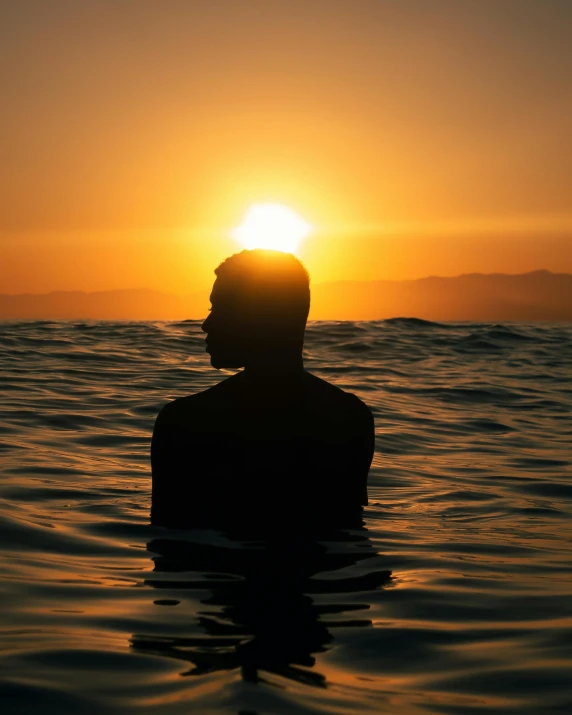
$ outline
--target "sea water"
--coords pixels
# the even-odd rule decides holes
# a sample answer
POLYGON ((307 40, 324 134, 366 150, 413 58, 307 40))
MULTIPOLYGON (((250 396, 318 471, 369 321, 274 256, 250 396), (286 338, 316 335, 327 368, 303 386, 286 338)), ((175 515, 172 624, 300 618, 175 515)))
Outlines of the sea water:
MULTIPOLYGON (((377 440, 363 529, 326 535, 312 543, 299 542, 295 522, 279 543, 242 542, 214 530, 171 531, 149 526, 150 487, 149 446, 154 417, 167 400, 204 389, 226 376, 210 367, 199 322, 5 322, 0 324, 0 547, 2 551, 0 658, 2 713, 198 713, 203 714, 360 713, 572 713, 572 326, 565 324, 436 324, 409 318, 374 322, 313 322, 308 327, 305 350, 306 369, 363 398, 375 414, 377 440)), ((280 510, 280 495, 270 484, 268 509, 280 510)))

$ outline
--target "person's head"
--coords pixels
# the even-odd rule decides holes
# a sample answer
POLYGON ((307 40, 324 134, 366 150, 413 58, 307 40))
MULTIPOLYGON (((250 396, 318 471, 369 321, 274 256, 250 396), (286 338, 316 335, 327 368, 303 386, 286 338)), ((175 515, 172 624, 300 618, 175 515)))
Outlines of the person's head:
POLYGON ((211 312, 201 327, 207 334, 207 350, 211 356, 211 363, 215 368, 229 367, 234 368, 247 366, 252 360, 269 359, 279 359, 301 354, 305 327, 310 305, 309 275, 300 261, 293 254, 267 250, 258 249, 245 251, 231 256, 221 263, 215 271, 216 278, 211 295, 211 312))

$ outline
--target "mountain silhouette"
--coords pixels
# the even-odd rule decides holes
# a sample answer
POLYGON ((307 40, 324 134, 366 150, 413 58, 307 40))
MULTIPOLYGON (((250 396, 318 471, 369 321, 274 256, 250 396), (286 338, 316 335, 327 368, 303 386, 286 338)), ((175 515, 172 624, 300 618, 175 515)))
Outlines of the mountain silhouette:
POLYGON ((0 295, 0 318, 35 319, 98 319, 121 320, 174 320, 192 317, 201 318, 206 309, 203 305, 205 301, 203 293, 196 299, 191 296, 184 298, 175 294, 159 292, 149 289, 127 289, 121 290, 90 292, 74 291, 59 291, 42 294, 0 295))
MULTIPOLYGON (((467 274, 454 277, 431 277, 406 281, 337 281, 312 285, 312 303, 310 318, 320 320, 372 320, 403 316, 412 316, 428 320, 473 320, 492 321, 511 320, 534 321, 572 321, 572 275, 539 270, 523 274, 467 274)), ((131 289, 99 292, 61 291, 44 294, 0 295, 0 319, 49 319, 167 320, 204 319, 208 309, 208 291, 201 291, 185 296, 145 289, 131 289)))
POLYGON ((312 317, 323 319, 362 319, 366 320, 385 319, 398 316, 412 316, 428 320, 473 320, 492 321, 511 320, 534 321, 572 321, 572 275, 552 273, 543 269, 523 274, 466 274, 455 277, 430 277, 409 281, 337 282, 318 285, 312 292, 312 317))

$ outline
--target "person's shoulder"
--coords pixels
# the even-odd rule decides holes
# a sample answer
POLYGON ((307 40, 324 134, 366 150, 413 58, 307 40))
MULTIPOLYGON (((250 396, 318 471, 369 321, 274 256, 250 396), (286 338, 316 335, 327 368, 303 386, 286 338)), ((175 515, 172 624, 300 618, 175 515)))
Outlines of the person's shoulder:
POLYGON ((368 421, 372 419, 372 413, 369 407, 358 397, 354 394, 345 390, 314 375, 307 373, 308 377, 312 404, 320 411, 324 411, 334 417, 352 420, 360 419, 368 421))
POLYGON ((177 398, 165 404, 161 409, 157 417, 157 421, 164 424, 185 423, 201 419, 213 412, 217 412, 224 408, 234 390, 234 383, 238 375, 234 375, 203 391, 177 398))

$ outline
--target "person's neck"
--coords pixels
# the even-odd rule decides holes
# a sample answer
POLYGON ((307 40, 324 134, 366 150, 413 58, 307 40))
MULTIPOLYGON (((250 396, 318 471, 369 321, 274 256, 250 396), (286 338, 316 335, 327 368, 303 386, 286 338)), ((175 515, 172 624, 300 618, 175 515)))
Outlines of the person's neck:
POLYGON ((244 374, 249 383, 260 385, 271 383, 287 384, 297 382, 305 374, 302 354, 297 352, 287 355, 273 355, 269 354, 256 356, 245 365, 244 374))

